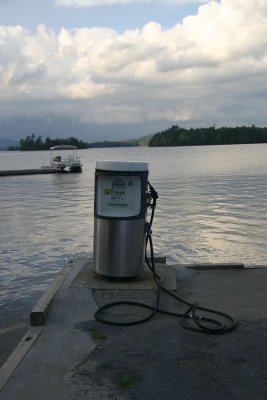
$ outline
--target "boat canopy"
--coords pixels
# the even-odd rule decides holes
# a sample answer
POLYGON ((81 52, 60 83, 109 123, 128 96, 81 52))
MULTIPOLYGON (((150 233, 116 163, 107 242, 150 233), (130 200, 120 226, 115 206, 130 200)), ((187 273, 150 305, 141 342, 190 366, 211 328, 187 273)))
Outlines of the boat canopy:
POLYGON ((77 149, 77 146, 69 145, 57 145, 59 146, 50 147, 50 150, 62 150, 73 149, 73 150, 77 149))

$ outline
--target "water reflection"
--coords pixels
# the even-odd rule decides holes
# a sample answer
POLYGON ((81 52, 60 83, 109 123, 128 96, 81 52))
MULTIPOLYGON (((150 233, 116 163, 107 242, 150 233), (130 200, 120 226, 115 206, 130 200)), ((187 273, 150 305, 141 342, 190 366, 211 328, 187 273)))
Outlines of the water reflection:
MULTIPOLYGON (((212 262, 228 262, 263 263, 267 261, 264 246, 266 240, 265 233, 267 223, 266 214, 266 176, 255 176, 251 177, 241 176, 224 177, 217 178, 204 177, 193 180, 181 179, 172 179, 171 188, 169 181, 159 184, 161 189, 159 206, 157 212, 156 227, 153 232, 161 231, 157 238, 159 243, 168 249, 172 247, 171 256, 172 261, 184 263, 201 261, 212 262)), ((158 250, 162 247, 158 246, 158 250)))

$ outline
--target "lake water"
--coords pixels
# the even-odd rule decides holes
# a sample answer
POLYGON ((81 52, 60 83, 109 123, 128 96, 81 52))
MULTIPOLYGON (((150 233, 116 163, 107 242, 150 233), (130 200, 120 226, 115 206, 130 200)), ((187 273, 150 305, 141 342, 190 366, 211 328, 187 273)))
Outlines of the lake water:
MULTIPOLYGON (((217 262, 242 262, 246 264, 267 264, 267 144, 248 145, 159 148, 119 148, 82 150, 79 154, 84 163, 83 174, 64 174, 0 177, 0 208, 0 327, 29 316, 32 307, 55 275, 71 257, 82 255, 92 256, 93 234, 94 171, 96 160, 148 160, 150 173, 149 180, 158 192, 159 196, 153 227, 153 235, 155 252, 167 256, 168 263, 217 262)), ((49 163, 49 152, 0 152, 0 170, 9 169, 37 168, 49 163)))

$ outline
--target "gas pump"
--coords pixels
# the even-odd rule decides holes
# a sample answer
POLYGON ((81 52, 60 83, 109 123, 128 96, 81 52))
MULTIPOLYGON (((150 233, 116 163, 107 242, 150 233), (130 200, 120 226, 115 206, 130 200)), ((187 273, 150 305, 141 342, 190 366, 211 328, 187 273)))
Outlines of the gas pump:
POLYGON ((148 170, 148 163, 137 161, 96 161, 95 180, 94 228, 94 271, 101 275, 109 277, 124 278, 135 277, 142 273, 144 268, 146 218, 147 204, 148 170))
POLYGON ((128 278, 135 277, 143 272, 145 261, 152 274, 157 287, 155 302, 154 306, 134 301, 117 301, 106 304, 98 309, 95 314, 96 320, 107 324, 123 326, 133 325, 148 321, 158 312, 173 316, 181 317, 181 323, 186 329, 216 334, 229 332, 236 328, 237 323, 235 319, 226 313, 199 306, 198 303, 191 303, 181 298, 176 294, 166 289, 160 276, 156 273, 151 229, 157 198, 157 193, 148 181, 148 163, 135 161, 97 161, 95 173, 94 235, 94 261, 93 265, 94 271, 103 276, 115 278, 128 278), (133 321, 119 321, 108 318, 103 313, 109 309, 121 305, 140 307, 150 310, 148 315, 133 321), (160 309, 160 297, 163 292, 188 308, 183 312, 172 312, 160 309), (151 261, 148 258, 145 249, 148 244, 150 248, 151 261), (147 208, 151 208, 150 219, 146 221, 147 208), (198 315, 199 311, 205 315, 198 315), (215 319, 214 315, 220 318, 215 319))

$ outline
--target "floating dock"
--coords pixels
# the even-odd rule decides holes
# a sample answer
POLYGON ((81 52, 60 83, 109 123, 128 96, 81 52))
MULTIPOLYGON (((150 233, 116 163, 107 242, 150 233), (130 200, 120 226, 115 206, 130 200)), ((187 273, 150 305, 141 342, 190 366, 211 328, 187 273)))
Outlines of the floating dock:
MULTIPOLYGON (((198 301, 199 305, 223 311, 237 318, 239 324, 235 330, 224 335, 211 335, 185 330, 179 323, 179 318, 158 313, 146 323, 133 326, 110 326, 95 321, 94 314, 99 307, 112 301, 131 300, 154 304, 156 286, 147 270, 138 280, 123 280, 105 279, 94 274, 91 259, 79 258, 68 261, 33 309, 30 317, 31 327, 0 370, 0 400, 34 400, 73 400, 148 399, 159 400, 166 399, 217 400, 236 399, 267 399, 267 380, 266 314, 267 294, 266 287, 267 269, 262 266, 247 267, 237 264, 206 264, 193 266, 157 264, 156 269, 168 289, 191 302, 198 301)), ((182 304, 163 294, 160 304, 161 309, 182 312, 182 304)), ((114 309, 112 317, 117 318, 129 315, 129 307, 122 310, 114 309)), ((137 309, 131 312, 135 318, 146 311, 137 309)))

